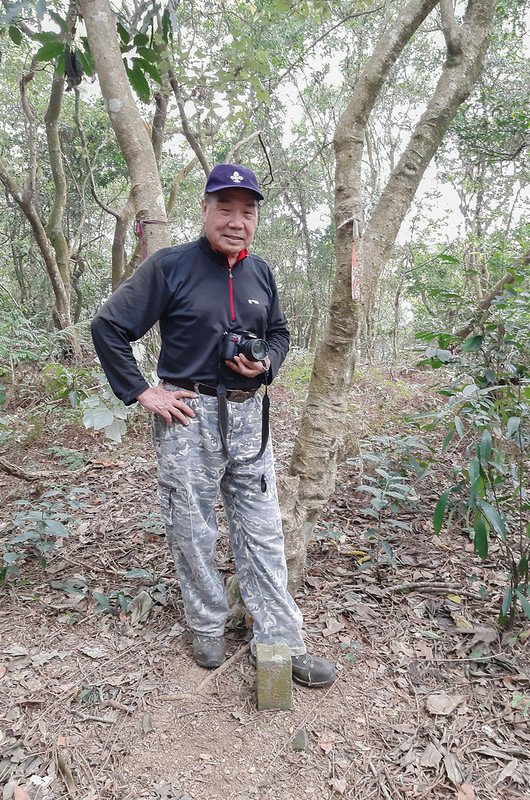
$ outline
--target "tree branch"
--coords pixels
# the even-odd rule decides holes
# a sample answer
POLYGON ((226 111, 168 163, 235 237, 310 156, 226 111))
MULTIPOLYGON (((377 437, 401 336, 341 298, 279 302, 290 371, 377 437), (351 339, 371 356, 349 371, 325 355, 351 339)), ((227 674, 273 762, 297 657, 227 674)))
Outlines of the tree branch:
POLYGON ((191 130, 184 107, 181 91, 172 70, 168 70, 169 81, 175 97, 180 116, 183 133, 185 137, 196 156, 204 171, 206 176, 210 173, 210 169, 208 162, 201 146, 197 138, 191 130))
POLYGON ((449 58, 458 58, 462 53, 462 39, 460 26, 457 24, 454 13, 453 0, 440 0, 440 6, 441 24, 446 43, 447 52, 449 58))
POLYGON ((401 225, 425 171, 441 142, 460 105, 468 96, 479 74, 489 39, 494 8, 494 0, 469 1, 462 30, 462 56, 457 63, 446 62, 439 77, 435 90, 413 132, 375 207, 363 238, 363 296, 365 311, 368 319, 373 308, 375 293, 380 272, 394 245, 401 225))
POLYGON ((282 82, 300 63, 304 61, 308 53, 312 50, 331 33, 337 28, 344 24, 346 21, 363 16, 374 14, 384 9, 384 5, 380 5, 376 7, 365 11, 351 13, 342 18, 335 24, 328 29, 305 48, 302 55, 288 66, 286 70, 278 76, 273 90, 277 88, 282 82))
POLYGON ((79 100, 80 96, 78 87, 74 87, 75 96, 74 113, 74 120, 80 137, 85 163, 89 178, 92 195, 96 203, 102 210, 118 219, 119 213, 103 202, 100 198, 97 191, 92 167, 89 156, 87 140, 82 125, 79 112, 79 100))
MULTIPOLYGON (((511 273, 505 273, 491 288, 482 298, 478 305, 473 317, 457 330, 453 335, 457 339, 462 340, 466 338, 480 322, 486 312, 497 297, 500 296, 506 287, 514 282, 514 275, 511 273)), ((530 263, 530 251, 514 262, 514 267, 518 268, 527 267, 530 263)))
POLYGON ((34 197, 36 182, 36 146, 35 125, 36 117, 35 113, 31 107, 27 95, 27 86, 33 79, 35 72, 35 63, 33 60, 30 69, 21 79, 19 83, 22 107, 28 123, 28 149, 29 153, 28 166, 28 171, 24 195, 28 202, 32 202, 34 197))

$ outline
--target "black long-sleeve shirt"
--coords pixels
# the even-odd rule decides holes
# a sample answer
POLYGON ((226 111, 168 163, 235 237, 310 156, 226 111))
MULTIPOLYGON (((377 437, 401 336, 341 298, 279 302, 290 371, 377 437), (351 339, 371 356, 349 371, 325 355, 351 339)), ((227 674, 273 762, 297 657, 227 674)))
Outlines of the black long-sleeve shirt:
POLYGON ((221 378, 227 389, 254 390, 262 384, 262 377, 248 378, 231 370, 223 364, 219 370, 219 350, 224 331, 250 332, 269 343, 271 364, 269 382, 275 376, 289 349, 289 335, 285 317, 280 307, 273 275, 265 261, 257 256, 246 255, 230 269, 225 256, 212 250, 205 236, 189 244, 162 249, 144 261, 132 276, 117 289, 103 306, 92 322, 92 334, 95 348, 113 391, 128 406, 149 386, 135 362, 130 343, 140 338, 159 320, 162 344, 157 369, 159 378, 171 381, 191 380, 216 386, 221 378))

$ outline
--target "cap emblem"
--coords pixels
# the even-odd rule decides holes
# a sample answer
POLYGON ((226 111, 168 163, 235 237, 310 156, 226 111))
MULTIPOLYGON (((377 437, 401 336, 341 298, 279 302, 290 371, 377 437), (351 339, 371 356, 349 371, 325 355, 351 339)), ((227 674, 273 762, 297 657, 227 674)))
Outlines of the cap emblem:
POLYGON ((238 184, 245 179, 243 177, 236 169, 231 176, 229 176, 232 181, 237 184, 238 184))

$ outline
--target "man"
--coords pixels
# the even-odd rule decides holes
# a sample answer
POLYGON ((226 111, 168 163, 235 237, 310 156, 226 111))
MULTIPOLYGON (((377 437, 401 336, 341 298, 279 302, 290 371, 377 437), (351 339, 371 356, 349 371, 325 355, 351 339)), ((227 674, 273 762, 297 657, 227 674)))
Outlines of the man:
POLYGON ((229 615, 225 587, 215 566, 216 526, 215 501, 221 490, 242 598, 253 619, 251 658, 255 663, 256 644, 287 644, 291 652, 293 679, 307 686, 325 686, 335 679, 334 667, 326 660, 308 655, 301 634, 302 616, 287 590, 287 576, 271 446, 262 430, 262 400, 255 390, 273 380, 287 352, 290 339, 269 265, 247 252, 257 227, 258 204, 263 198, 254 172, 240 165, 218 164, 209 174, 202 203, 204 234, 198 241, 161 250, 145 260, 131 277, 111 297, 91 323, 95 348, 114 392, 127 405, 136 400, 153 415, 161 508, 180 583, 186 620, 192 632, 193 657, 198 665, 209 669, 219 666, 225 658, 224 626, 229 615), (150 387, 138 369, 129 344, 146 333, 159 320, 162 346, 158 363, 159 386, 150 387), (238 337, 258 339, 258 356, 238 346, 238 337))

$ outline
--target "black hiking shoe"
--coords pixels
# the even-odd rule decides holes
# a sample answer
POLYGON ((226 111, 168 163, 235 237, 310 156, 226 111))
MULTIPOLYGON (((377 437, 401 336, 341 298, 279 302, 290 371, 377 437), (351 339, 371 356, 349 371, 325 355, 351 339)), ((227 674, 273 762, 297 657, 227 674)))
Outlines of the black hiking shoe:
POLYGON ((310 655, 307 653, 291 657, 292 667, 292 677, 295 682, 310 688, 318 688, 327 686, 333 683, 336 678, 336 674, 334 666, 326 659, 310 655))
POLYGON ((192 640, 193 658, 198 665, 206 669, 214 669, 220 666, 225 660, 225 652, 226 648, 224 636, 215 637, 193 633, 192 640))
MULTIPOLYGON (((292 677, 295 682, 301 685, 311 688, 321 688, 332 684, 336 678, 336 672, 334 667, 330 662, 323 658, 317 657, 306 653, 301 655, 291 656, 292 672, 292 677)), ((256 655, 251 652, 249 657, 252 664, 256 665, 256 655)))

